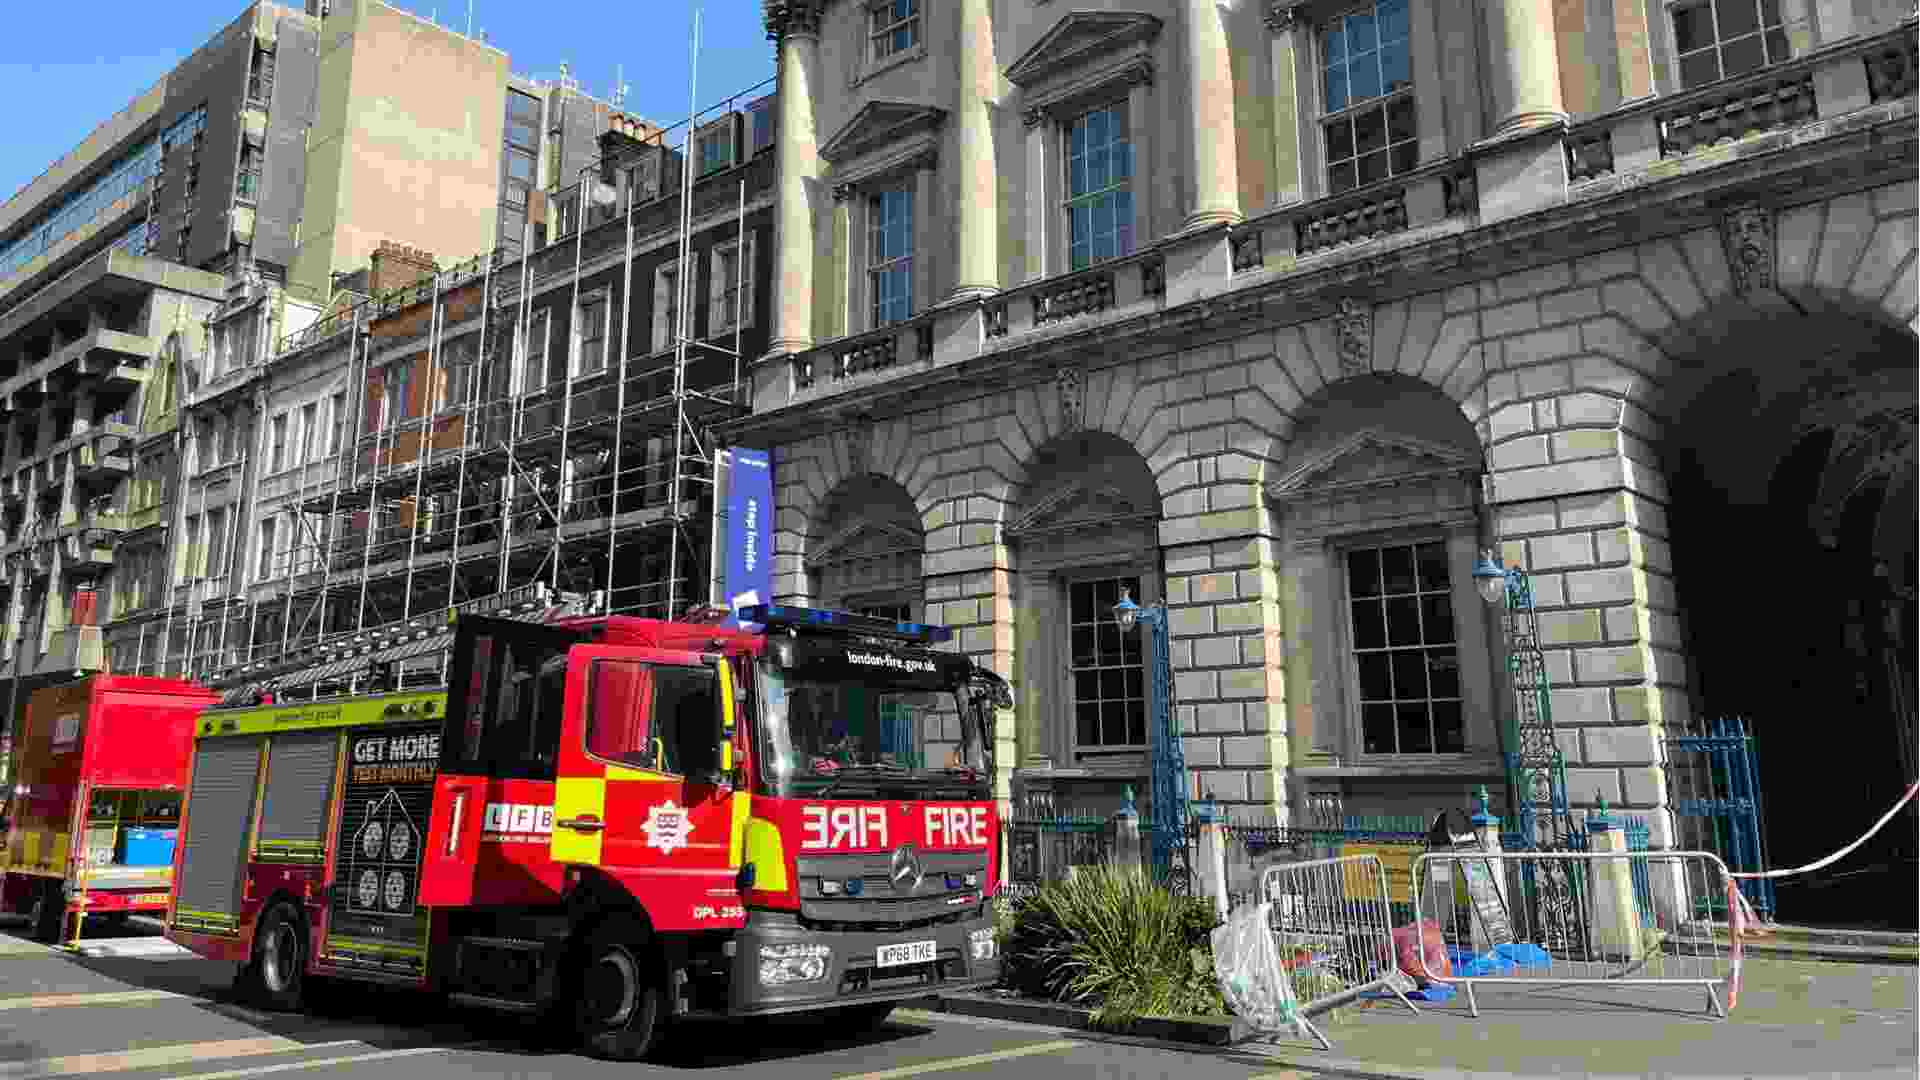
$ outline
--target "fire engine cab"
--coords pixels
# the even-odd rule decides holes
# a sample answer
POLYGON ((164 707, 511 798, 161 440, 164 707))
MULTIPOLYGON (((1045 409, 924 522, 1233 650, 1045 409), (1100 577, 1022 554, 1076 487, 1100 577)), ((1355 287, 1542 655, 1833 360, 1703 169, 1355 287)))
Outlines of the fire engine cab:
POLYGON ((1013 705, 1006 681, 960 654, 939 649, 951 630, 823 610, 765 605, 741 610, 738 627, 720 625, 720 611, 673 621, 617 616, 461 617, 451 630, 435 685, 328 696, 300 690, 208 708, 199 719, 168 936, 197 953, 239 963, 241 986, 260 1004, 294 1010, 312 979, 375 981, 446 993, 459 1002, 565 1020, 591 1054, 623 1060, 648 1055, 672 1019, 828 1010, 839 1024, 876 1024, 899 1000, 993 983, 999 966, 990 913, 1001 836, 993 789, 993 714, 1013 705))

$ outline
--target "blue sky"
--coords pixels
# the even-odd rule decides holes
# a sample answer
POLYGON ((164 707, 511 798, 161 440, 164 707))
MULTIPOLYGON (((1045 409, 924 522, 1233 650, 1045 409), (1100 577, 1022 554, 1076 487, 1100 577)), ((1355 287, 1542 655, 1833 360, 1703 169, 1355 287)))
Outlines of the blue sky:
MULTIPOLYGON (((61 3, 30 4, 23 0, 0 0, 10 10, 5 45, 0 45, 0 99, 33 104, 15 112, 0 159, 0 202, 14 194, 247 8, 250 0, 100 0, 85 7, 85 33, 76 32, 69 22, 76 9, 61 3)), ((474 31, 509 54, 514 71, 552 79, 565 61, 586 92, 610 97, 622 66, 627 87, 626 108, 660 124, 674 123, 687 113, 688 35, 696 0, 472 0, 474 31)), ((704 0, 698 97, 703 108, 773 75, 773 53, 762 29, 760 0, 704 0)), ((393 4, 462 31, 467 27, 468 0, 388 0, 393 4)))

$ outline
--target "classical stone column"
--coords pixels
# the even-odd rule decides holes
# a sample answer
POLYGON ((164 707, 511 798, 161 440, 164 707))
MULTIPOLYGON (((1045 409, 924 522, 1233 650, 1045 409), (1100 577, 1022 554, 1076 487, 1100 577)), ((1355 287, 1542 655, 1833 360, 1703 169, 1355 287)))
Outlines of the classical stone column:
POLYGON ((803 351, 814 343, 812 320, 814 304, 814 231, 808 184, 820 174, 812 92, 818 61, 818 30, 824 0, 766 0, 765 25, 770 40, 776 41, 779 103, 777 212, 775 222, 777 312, 768 351, 770 356, 803 351))
POLYGON ((1263 19, 1270 33, 1270 56, 1273 74, 1273 138, 1276 169, 1271 202, 1275 205, 1286 205, 1301 201, 1306 190, 1305 152, 1308 148, 1302 146, 1299 104, 1302 76, 1312 79, 1313 62, 1311 52, 1297 47, 1296 30, 1303 21, 1303 6, 1289 0, 1270 0, 1263 19))
POLYGON ((1232 69, 1225 31, 1215 0, 1184 0, 1186 56, 1190 82, 1189 113, 1192 134, 1194 202, 1183 228, 1191 229, 1240 220, 1232 69))
MULTIPOLYGON (((1000 289, 999 243, 1000 220, 991 110, 996 72, 992 39, 991 0, 960 0, 955 119, 957 170, 955 281, 949 300, 963 300, 991 295, 1000 289)), ((930 207, 916 206, 916 219, 925 217, 930 207)))
POLYGON ((1497 138, 1540 127, 1566 119, 1562 99, 1554 21, 1554 0, 1494 0, 1485 7, 1494 55, 1504 57, 1504 69, 1494 81, 1497 118, 1493 135, 1497 138))

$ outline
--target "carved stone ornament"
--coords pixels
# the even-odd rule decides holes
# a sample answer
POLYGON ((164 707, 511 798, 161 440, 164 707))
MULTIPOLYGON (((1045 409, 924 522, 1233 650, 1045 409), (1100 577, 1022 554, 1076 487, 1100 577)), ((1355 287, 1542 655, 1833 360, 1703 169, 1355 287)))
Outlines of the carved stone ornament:
POLYGON ((824 0, 764 0, 764 24, 768 39, 777 43, 787 36, 818 36, 824 0))
POLYGON ((864 417, 851 417, 846 421, 840 433, 846 453, 850 474, 859 475, 872 471, 871 454, 873 427, 871 420, 864 417))
POLYGON ((833 201, 837 203, 844 202, 849 198, 852 192, 852 185, 844 183, 833 185, 831 192, 833 201))
POLYGON ((1269 0, 1263 18, 1268 28, 1275 33, 1291 32, 1305 17, 1305 5, 1289 0, 1269 0))
POLYGON ((1078 366, 1067 366, 1058 370, 1055 377, 1056 387, 1059 394, 1063 433, 1073 433, 1082 430, 1084 426, 1084 374, 1078 366))
POLYGON ((1047 115, 1045 111, 1039 108, 1027 108, 1021 114, 1024 125, 1028 128, 1037 127, 1044 121, 1047 115))
POLYGON ((1363 374, 1370 369, 1373 331, 1372 305, 1358 298, 1349 296, 1340 299, 1334 320, 1340 370, 1346 375, 1363 374))
POLYGON ((1746 205, 1728 209, 1722 221, 1726 253, 1736 293, 1743 295, 1755 289, 1772 289, 1774 281, 1775 261, 1774 223, 1773 214, 1763 207, 1746 205))

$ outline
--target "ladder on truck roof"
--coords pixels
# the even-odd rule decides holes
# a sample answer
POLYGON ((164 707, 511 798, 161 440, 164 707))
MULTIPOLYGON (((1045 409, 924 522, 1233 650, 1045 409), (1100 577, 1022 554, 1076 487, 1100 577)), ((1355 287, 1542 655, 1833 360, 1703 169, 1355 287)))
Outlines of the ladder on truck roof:
POLYGON ((241 664, 214 674, 207 685, 223 694, 221 706, 251 706, 268 694, 293 700, 359 692, 370 678, 385 670, 396 676, 382 689, 405 689, 411 686, 439 685, 443 680, 458 616, 479 614, 541 623, 596 613, 604 601, 601 593, 554 593, 546 582, 536 582, 519 589, 448 608, 442 612, 337 635, 278 658, 274 663, 241 664), (426 674, 409 684, 408 674, 415 672, 426 674))

